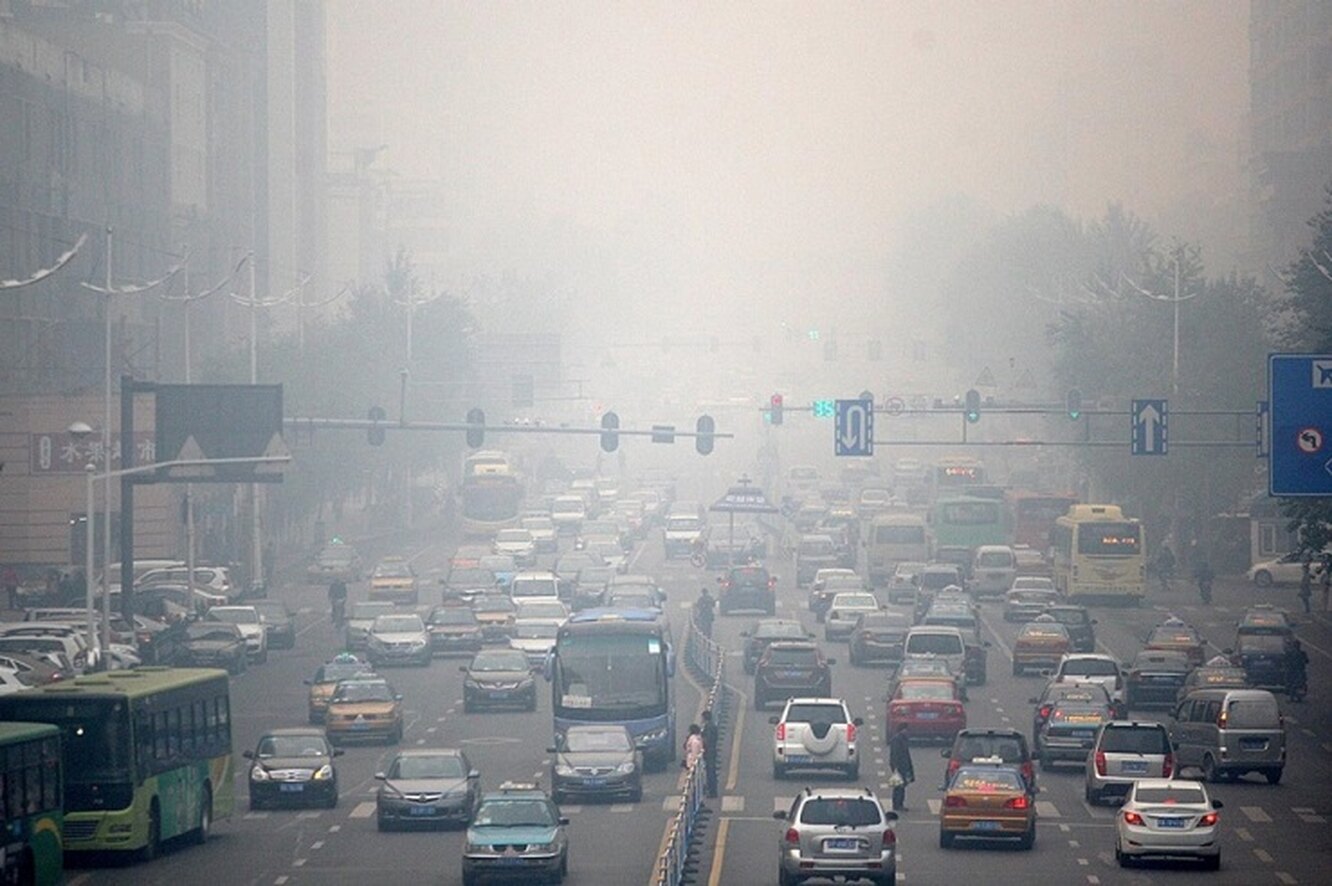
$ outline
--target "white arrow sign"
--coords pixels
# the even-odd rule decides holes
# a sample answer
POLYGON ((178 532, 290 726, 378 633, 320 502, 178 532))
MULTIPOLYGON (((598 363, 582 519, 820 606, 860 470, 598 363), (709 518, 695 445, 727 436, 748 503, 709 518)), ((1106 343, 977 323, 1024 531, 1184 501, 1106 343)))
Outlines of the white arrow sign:
POLYGON ((873 456, 873 401, 866 399, 836 401, 836 420, 834 424, 835 440, 835 456, 873 456))

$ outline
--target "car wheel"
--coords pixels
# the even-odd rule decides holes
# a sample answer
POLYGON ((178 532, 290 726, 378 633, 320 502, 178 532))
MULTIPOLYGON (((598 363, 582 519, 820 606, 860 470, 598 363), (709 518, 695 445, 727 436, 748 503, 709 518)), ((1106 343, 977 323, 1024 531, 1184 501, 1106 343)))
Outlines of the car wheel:
POLYGON ((939 845, 941 849, 950 849, 953 845, 954 835, 941 830, 939 836, 939 845))
POLYGON ((756 690, 753 699, 753 705, 755 710, 761 711, 765 709, 766 703, 764 696, 756 690))
POLYGON ((1259 570, 1254 574, 1253 581, 1258 587, 1267 588, 1271 587, 1273 583, 1273 579, 1271 573, 1265 570, 1259 570))
POLYGON ((629 801, 633 803, 638 803, 642 801, 643 797, 643 790, 641 782, 633 788, 629 796, 629 801))
POLYGON ((1281 768, 1266 770, 1264 774, 1269 784, 1274 785, 1278 784, 1281 780, 1283 772, 1281 768))
POLYGON ((1019 841, 1019 848, 1023 850, 1029 850, 1033 848, 1036 836, 1036 831, 1034 822, 1019 841))
POLYGON ((145 862, 151 861, 157 858, 160 853, 161 833, 160 810, 155 799, 150 811, 149 818, 147 840, 139 852, 139 860, 145 862))
POLYGON ((1220 869, 1221 858, 1219 852, 1218 853, 1203 860, 1203 866, 1205 870, 1215 871, 1220 869))
POLYGON ((786 774, 786 769, 785 765, 774 761, 772 768, 772 774, 774 779, 781 780, 785 778, 786 774))
POLYGON ((389 820, 382 816, 377 816, 377 830, 381 832, 387 832, 392 830, 392 822, 389 820))
POLYGON ((233 660, 227 670, 229 674, 237 676, 244 672, 242 664, 238 661, 233 660))
POLYGON ((338 804, 339 797, 337 789, 335 785, 330 793, 330 795, 323 804, 325 809, 335 809, 338 804))
POLYGON ((778 878, 779 886, 797 886, 799 881, 797 877, 783 868, 779 867, 779 873, 778 878))
POLYGON ((262 664, 268 662, 268 650, 266 646, 255 658, 255 662, 258 664, 262 664))
POLYGON ((465 714, 470 714, 475 712, 475 706, 469 701, 465 700, 463 708, 465 714))
POLYGON ((1022 667, 1018 663, 1014 662, 1012 666, 1012 672, 1013 676, 1018 676, 1022 675, 1023 671, 1022 667))
POLYGON ((1114 849, 1114 856, 1116 861, 1121 868, 1127 868, 1131 866, 1132 861, 1131 857, 1123 853, 1118 842, 1116 842, 1114 849))
POLYGON ((1050 758, 1047 754, 1042 753, 1039 757, 1040 768, 1042 772, 1047 772, 1051 770, 1053 766, 1052 760, 1050 758))
POLYGON ((859 779, 860 771, 859 764, 855 763, 848 766, 846 771, 847 779, 851 781, 855 781, 859 779))
POLYGON ((1202 766, 1203 779, 1209 783, 1218 783, 1221 779, 1221 775, 1216 766, 1214 758, 1210 754, 1206 754, 1203 759, 1202 766))
POLYGON ((472 872, 465 871, 462 878, 463 886, 477 886, 478 882, 478 878, 476 874, 472 872))
POLYGON ((1093 790, 1089 785, 1084 788, 1084 798, 1087 804, 1093 806, 1098 805, 1100 801, 1100 792, 1093 790))
POLYGON ((532 712, 536 711, 537 707, 537 700, 534 692, 532 697, 526 707, 527 712, 532 712))

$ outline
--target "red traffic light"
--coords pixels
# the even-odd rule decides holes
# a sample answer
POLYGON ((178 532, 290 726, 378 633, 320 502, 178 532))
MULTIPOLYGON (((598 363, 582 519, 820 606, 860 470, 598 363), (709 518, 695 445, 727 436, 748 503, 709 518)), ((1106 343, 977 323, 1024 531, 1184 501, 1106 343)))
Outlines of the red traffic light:
POLYGON ((773 393, 770 399, 770 405, 779 408, 783 406, 783 396, 779 393, 773 393))

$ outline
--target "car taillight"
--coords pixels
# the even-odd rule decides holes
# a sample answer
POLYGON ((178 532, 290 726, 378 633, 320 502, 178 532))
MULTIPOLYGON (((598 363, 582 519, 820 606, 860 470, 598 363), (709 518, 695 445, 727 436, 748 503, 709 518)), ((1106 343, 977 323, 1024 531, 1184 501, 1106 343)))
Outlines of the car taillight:
POLYGON ((896 840, 895 830, 891 829, 886 829, 883 834, 882 843, 884 847, 888 847, 895 846, 896 840))
POLYGON ((1140 826, 1144 824, 1143 818, 1139 813, 1132 811, 1124 811, 1123 814, 1124 819, 1127 824, 1140 826))
POLYGON ((1173 755, 1170 753, 1166 753, 1163 758, 1162 777, 1165 778, 1170 778, 1172 775, 1174 766, 1173 755))
POLYGON ((776 585, 776 579, 770 577, 768 580, 768 585, 769 589, 775 589, 776 585))
POLYGON ((950 795, 945 797, 943 806, 953 808, 968 806, 966 799, 960 796, 950 795))
POLYGON ((853 723, 847 723, 846 738, 848 744, 854 743, 856 739, 857 729, 856 725, 853 723))
POLYGON ((778 723, 776 727, 776 741, 786 741, 786 723, 778 723))
POLYGON ((728 580, 724 580, 720 583, 723 590, 728 590, 731 586, 731 582, 728 580))
POLYGON ((950 759, 947 765, 947 774, 949 778, 960 768, 961 762, 956 759, 950 759))
POLYGON ((798 830, 794 828, 790 828, 786 831, 785 838, 785 842, 788 844, 798 845, 800 841, 800 836, 798 830))
POLYGON ((1205 814, 1201 817, 1198 823, 1198 827, 1208 827, 1215 826, 1219 819, 1219 813, 1214 811, 1205 814))
POLYGON ((1029 799, 1025 794, 1020 796, 1008 799, 1004 804, 1005 808, 1018 809, 1027 809, 1030 803, 1029 799))
POLYGON ((1048 720, 1053 706, 1047 705, 1043 705, 1039 708, 1038 717, 1043 721, 1048 720))
POLYGON ((1106 776, 1106 757, 1104 751, 1097 751, 1094 758, 1095 767, 1098 775, 1102 776, 1106 776))
POLYGON ((1025 780, 1028 785, 1033 785, 1035 780, 1034 767, 1033 763, 1031 761, 1027 761, 1021 764, 1020 770, 1025 780))

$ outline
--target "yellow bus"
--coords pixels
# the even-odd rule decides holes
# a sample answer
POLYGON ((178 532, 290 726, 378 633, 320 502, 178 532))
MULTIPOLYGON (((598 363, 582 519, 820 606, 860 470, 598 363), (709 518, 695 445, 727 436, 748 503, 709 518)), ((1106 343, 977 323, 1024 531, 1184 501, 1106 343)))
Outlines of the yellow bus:
POLYGON ((1053 532, 1053 575, 1057 590, 1072 602, 1086 600, 1141 605, 1145 594, 1146 578, 1145 537, 1139 520, 1124 517, 1119 505, 1077 504, 1070 507, 1066 515, 1057 518, 1053 532))

